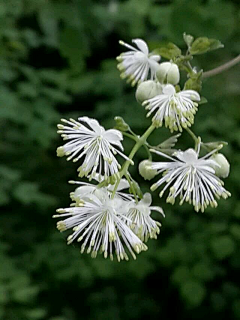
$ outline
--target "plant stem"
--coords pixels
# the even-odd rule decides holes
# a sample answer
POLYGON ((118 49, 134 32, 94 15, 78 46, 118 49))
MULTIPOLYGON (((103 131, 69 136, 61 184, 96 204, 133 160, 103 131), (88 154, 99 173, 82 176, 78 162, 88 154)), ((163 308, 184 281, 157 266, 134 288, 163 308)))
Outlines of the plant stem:
MULTIPOLYGON (((131 175, 127 174, 125 175, 130 187, 131 187, 131 181, 130 176, 131 175)), ((136 203, 138 203, 138 200, 137 195, 133 187, 132 190, 136 203)))
POLYGON ((192 130, 187 127, 186 126, 186 130, 193 139, 195 142, 195 143, 198 142, 198 138, 197 137, 192 131, 192 130))
POLYGON ((127 172, 129 166, 135 154, 138 150, 139 148, 145 144, 146 140, 153 131, 154 131, 155 127, 153 124, 152 124, 145 132, 136 142, 128 157, 130 160, 126 160, 120 172, 120 174, 118 180, 115 185, 112 195, 112 197, 113 199, 116 192, 116 191, 121 179, 127 172))
POLYGON ((136 142, 138 138, 134 136, 133 135, 126 132, 122 132, 123 135, 135 141, 136 142))
MULTIPOLYGON (((136 142, 140 139, 140 137, 135 135, 135 136, 125 132, 122 132, 123 135, 127 137, 128 137, 136 142)), ((147 146, 144 144, 143 146, 145 149, 148 156, 149 160, 152 160, 152 156, 147 146)))
MULTIPOLYGON (((196 149, 199 142, 199 140, 196 135, 192 132, 192 130, 187 127, 186 130, 193 139, 195 143, 195 149, 196 149)), ((201 141, 201 146, 207 151, 209 152, 210 151, 201 141)))
POLYGON ((237 57, 224 64, 223 65, 211 70, 207 71, 203 73, 203 78, 208 78, 221 73, 227 70, 235 65, 240 62, 240 55, 237 56, 237 57))
POLYGON ((194 140, 195 144, 195 149, 196 149, 199 142, 199 140, 196 135, 192 132, 192 130, 187 127, 186 126, 186 130, 192 138, 194 140))

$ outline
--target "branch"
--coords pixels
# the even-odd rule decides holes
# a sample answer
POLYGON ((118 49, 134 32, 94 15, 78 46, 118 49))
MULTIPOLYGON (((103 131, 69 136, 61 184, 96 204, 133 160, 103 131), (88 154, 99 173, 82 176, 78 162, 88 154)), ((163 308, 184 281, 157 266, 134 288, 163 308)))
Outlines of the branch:
POLYGON ((224 64, 223 65, 209 71, 203 73, 203 78, 206 78, 211 77, 215 75, 219 74, 225 71, 226 70, 227 70, 235 65, 240 62, 240 55, 237 56, 237 57, 224 64))

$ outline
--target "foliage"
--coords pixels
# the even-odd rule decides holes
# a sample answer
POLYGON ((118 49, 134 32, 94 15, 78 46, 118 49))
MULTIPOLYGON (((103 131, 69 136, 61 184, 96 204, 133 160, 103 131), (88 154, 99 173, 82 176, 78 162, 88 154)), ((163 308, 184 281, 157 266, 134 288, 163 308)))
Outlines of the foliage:
MULTIPOLYGON (((78 0, 70 1, 0 0, 0 122, 1 128, 0 203, 2 207, 0 233, 1 238, 0 255, 0 319, 30 319, 69 320, 80 319, 156 319, 174 316, 180 319, 200 319, 207 317, 240 319, 240 293, 237 276, 240 265, 238 250, 240 239, 240 203, 237 192, 240 181, 240 170, 238 165, 240 160, 239 66, 213 78, 206 79, 202 94, 208 97, 208 103, 200 106, 194 131, 203 137, 204 142, 222 140, 230 142, 224 151, 231 164, 231 173, 225 187, 233 194, 227 202, 221 201, 217 210, 208 209, 204 214, 194 213, 188 205, 172 207, 161 202, 166 214, 159 240, 149 243, 149 250, 135 261, 119 264, 101 259, 95 260, 86 255, 81 255, 77 246, 66 246, 64 238, 55 230, 55 223, 51 217, 57 207, 68 205, 68 194, 73 188, 66 184, 77 167, 55 157, 55 150, 59 142, 56 132, 56 125, 61 117, 93 115, 107 127, 114 126, 114 115, 121 115, 139 135, 150 121, 145 118, 145 111, 135 101, 132 90, 120 80, 116 65, 115 58, 119 53, 118 39, 128 42, 133 38, 140 37, 148 41, 151 47, 166 48, 171 40, 179 46, 170 48, 174 57, 181 54, 185 47, 183 33, 194 36, 194 40, 189 40, 196 53, 194 60, 199 69, 208 70, 228 61, 239 53, 240 8, 238 1, 190 0, 159 1, 147 0, 108 1, 78 0), (202 37, 209 37, 207 59, 197 54, 202 44, 202 37), (219 39, 225 48, 211 52, 219 43, 213 42, 212 38, 219 39)), ((192 142, 184 135, 179 146, 183 148, 192 142)), ((137 155, 136 161, 142 160, 145 156, 143 148, 137 155)), ((138 183, 147 191, 147 182, 139 179, 138 183)), ((159 143, 157 131, 150 142, 159 143)), ((127 140, 125 146, 126 152, 130 150, 132 143, 127 140)), ((163 130, 162 141, 169 137, 168 131, 163 130)), ((196 86, 200 85, 197 79, 189 78, 196 86)), ((117 119, 117 125, 125 126, 121 119, 117 119)))

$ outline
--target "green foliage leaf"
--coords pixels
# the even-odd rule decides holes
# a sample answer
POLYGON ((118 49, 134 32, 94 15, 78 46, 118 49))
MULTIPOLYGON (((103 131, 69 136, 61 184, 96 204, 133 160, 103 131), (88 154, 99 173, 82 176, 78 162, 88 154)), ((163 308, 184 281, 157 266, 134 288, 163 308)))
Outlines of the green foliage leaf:
POLYGON ((211 248, 216 258, 220 260, 224 259, 231 255, 234 252, 235 248, 235 244, 231 237, 227 236, 221 236, 214 238, 211 242, 211 248))
POLYGON ((182 283, 181 288, 181 293, 182 297, 188 301, 191 307, 195 307, 200 305, 204 298, 206 294, 206 290, 202 283, 198 281, 194 280, 189 280, 186 282, 182 283))
POLYGON ((183 34, 183 38, 189 49, 190 49, 191 46, 194 40, 194 37, 189 34, 187 34, 184 32, 183 34))
POLYGON ((200 72, 196 73, 194 73, 190 74, 190 78, 186 81, 184 86, 184 90, 194 90, 198 92, 200 92, 202 88, 202 69, 200 72))
POLYGON ((190 49, 190 53, 193 55, 196 55, 205 53, 209 51, 214 50, 221 48, 225 47, 224 46, 219 40, 214 39, 210 39, 206 37, 199 37, 193 42, 190 49))
POLYGON ((154 50, 154 53, 157 54, 158 54, 163 57, 170 60, 174 58, 176 58, 181 55, 181 49, 178 47, 173 43, 168 43, 168 44, 159 48, 154 50))

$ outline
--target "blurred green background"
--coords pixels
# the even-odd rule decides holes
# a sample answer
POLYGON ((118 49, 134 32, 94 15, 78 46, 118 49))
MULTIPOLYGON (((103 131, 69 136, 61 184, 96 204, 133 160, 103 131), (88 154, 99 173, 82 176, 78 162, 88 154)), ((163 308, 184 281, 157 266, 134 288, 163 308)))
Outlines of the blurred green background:
MULTIPOLYGON (((123 49, 118 43, 119 38, 129 43, 132 38, 140 37, 146 40, 152 48, 170 40, 184 49, 182 35, 184 31, 195 36, 206 36, 219 39, 225 44, 225 48, 194 58, 195 65, 206 70, 213 68, 231 59, 240 53, 240 0, 161 0, 94 0, 71 1, 57 0, 0 0, 0 202, 1 208, 0 239, 0 320, 65 320, 88 319, 106 320, 111 319, 185 319, 240 319, 240 290, 239 285, 240 201, 239 197, 240 163, 240 66, 236 66, 227 72, 205 80, 202 94, 210 101, 200 107, 192 130, 205 141, 224 140, 230 143, 223 151, 231 163, 231 173, 224 186, 233 194, 227 201, 220 200, 217 210, 209 209, 204 213, 196 213, 188 204, 174 207, 155 197, 154 204, 163 206, 166 216, 159 239, 148 242, 149 250, 139 255, 136 261, 116 263, 105 260, 100 256, 95 261, 87 255, 81 255, 78 245, 66 246, 66 234, 60 234, 55 227, 56 221, 51 218, 56 208, 69 206, 69 193, 74 188, 66 182, 76 178, 77 165, 56 157, 56 147, 63 144, 56 132, 56 125, 62 117, 76 117, 85 115, 96 118, 108 129, 114 125, 113 117, 120 114, 131 126, 140 135, 151 122, 145 118, 145 110, 135 101, 134 90, 120 80, 115 58, 123 49)), ((171 135, 166 129, 156 131, 149 142, 159 143, 171 135)), ((191 140, 184 132, 177 147, 187 148, 192 146, 191 140)), ((135 171, 135 176, 145 191, 150 187, 135 171)), ((136 156, 136 164, 146 156, 143 149, 136 156)), ((133 143, 127 140, 124 144, 128 154, 133 143)))

